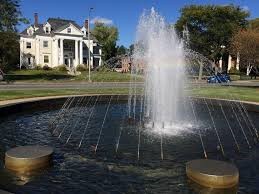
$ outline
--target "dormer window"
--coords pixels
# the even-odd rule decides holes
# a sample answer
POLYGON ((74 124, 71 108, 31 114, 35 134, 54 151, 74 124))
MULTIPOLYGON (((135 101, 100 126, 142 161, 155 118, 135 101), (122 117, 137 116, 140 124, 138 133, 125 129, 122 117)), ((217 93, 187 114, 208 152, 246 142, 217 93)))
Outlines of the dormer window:
POLYGON ((27 49, 31 49, 31 42, 26 42, 26 47, 27 49))
POLYGON ((27 31, 27 32, 29 36, 33 35, 33 31, 34 32, 32 28, 29 28, 27 31))
POLYGON ((49 34, 51 31, 51 25, 47 22, 44 26, 43 28, 46 34, 49 34))
POLYGON ((67 33, 71 33, 71 28, 67 28, 67 33))

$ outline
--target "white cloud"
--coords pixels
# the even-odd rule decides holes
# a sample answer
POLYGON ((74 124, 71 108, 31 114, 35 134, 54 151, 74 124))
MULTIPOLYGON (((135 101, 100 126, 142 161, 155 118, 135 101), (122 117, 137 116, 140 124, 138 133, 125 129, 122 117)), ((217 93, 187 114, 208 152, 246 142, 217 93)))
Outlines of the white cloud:
POLYGON ((97 23, 102 23, 108 25, 114 24, 113 23, 113 21, 107 18, 103 18, 103 17, 98 16, 94 18, 93 18, 90 23, 92 24, 97 23))

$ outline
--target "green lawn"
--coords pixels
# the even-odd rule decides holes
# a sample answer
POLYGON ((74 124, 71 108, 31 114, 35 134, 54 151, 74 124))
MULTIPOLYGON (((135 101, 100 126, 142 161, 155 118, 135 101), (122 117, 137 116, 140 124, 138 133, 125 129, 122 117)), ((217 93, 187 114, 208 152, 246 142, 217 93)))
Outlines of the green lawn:
POLYGON ((206 97, 213 98, 232 99, 240 100, 249 101, 259 102, 259 89, 250 87, 241 87, 223 86, 210 86, 212 87, 200 88, 194 88, 189 91, 189 94, 193 96, 206 97))
POLYGON ((52 96, 71 95, 77 95, 86 94, 84 95, 91 94, 128 94, 128 89, 126 88, 110 89, 104 88, 106 89, 85 89, 81 90, 77 89, 63 89, 37 90, 15 90, 17 91, 11 90, 1 91, 0 94, 0 101, 7 100, 15 99, 28 98, 37 97, 52 96))
MULTIPOLYGON (((69 75, 65 72, 58 71, 54 70, 48 70, 50 71, 44 70, 16 70, 18 71, 13 71, 8 73, 7 78, 8 80, 13 81, 44 81, 44 82, 51 81, 79 81, 88 80, 88 71, 85 71, 81 72, 81 74, 77 76, 73 76, 69 75)), ((130 81, 131 77, 132 76, 128 73, 108 72, 98 71, 91 71, 91 80, 94 82, 126 82, 130 81)), ((138 81, 142 81, 142 77, 138 75, 137 80, 138 81)))
MULTIPOLYGON (((32 97, 51 96, 68 95, 91 94, 128 94, 129 91, 128 88, 117 88, 111 89, 107 88, 103 89, 97 89, 85 89, 81 90, 77 89, 66 89, 34 90, 18 90, 14 91, 10 90, 2 91, 0 93, 0 101, 5 100, 12 99, 27 98, 32 97)), ((217 86, 210 86, 212 87, 195 88, 187 90, 188 94, 192 96, 214 98, 231 99, 259 102, 259 89, 251 88, 239 87, 217 86)))

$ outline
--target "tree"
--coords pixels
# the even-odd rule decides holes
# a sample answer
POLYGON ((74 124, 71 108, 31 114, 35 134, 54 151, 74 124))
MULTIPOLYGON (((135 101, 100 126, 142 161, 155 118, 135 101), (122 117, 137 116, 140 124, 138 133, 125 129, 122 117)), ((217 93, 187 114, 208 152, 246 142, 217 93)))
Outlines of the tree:
POLYGON ((127 54, 127 48, 122 45, 120 46, 118 46, 117 49, 117 55, 123 55, 127 54))
POLYGON ((94 29, 92 30, 92 34, 94 35, 97 40, 102 46, 103 59, 106 60, 110 58, 115 56, 116 54, 117 49, 116 48, 116 42, 118 39, 118 30, 116 27, 112 26, 108 26, 102 23, 96 23, 94 29))
POLYGON ((251 65, 258 65, 259 63, 259 32, 249 29, 247 30, 240 30, 231 40, 230 52, 234 55, 236 55, 238 52, 240 56, 240 65, 241 69, 246 69, 250 68, 251 65))
POLYGON ((0 32, 0 68, 4 70, 8 70, 16 67, 16 66, 19 62, 19 41, 17 34, 14 32, 0 32))
POLYGON ((20 9, 20 1, 18 0, 0 0, 0 32, 6 31, 10 31, 12 32, 17 31, 16 27, 20 22, 27 23, 29 21, 22 17, 22 15, 20 9))
POLYGON ((129 54, 132 55, 134 54, 134 44, 131 44, 129 47, 129 54))
POLYGON ((0 68, 2 68, 5 70, 15 66, 19 61, 19 38, 16 32, 17 32, 16 26, 21 22, 25 23, 29 22, 24 18, 22 16, 20 10, 19 0, 0 0, 0 54, 0 68))
POLYGON ((182 36, 182 32, 185 26, 188 28, 190 36, 189 41, 190 48, 215 61, 217 61, 221 55, 222 45, 228 48, 230 44, 232 37, 239 29, 246 28, 248 23, 246 19, 249 15, 248 11, 242 10, 239 6, 229 5, 225 6, 215 5, 192 5, 183 7, 181 10, 181 15, 176 23, 175 27, 180 36, 182 36))
POLYGON ((249 29, 255 30, 255 31, 259 32, 259 18, 256 18, 249 21, 249 29))

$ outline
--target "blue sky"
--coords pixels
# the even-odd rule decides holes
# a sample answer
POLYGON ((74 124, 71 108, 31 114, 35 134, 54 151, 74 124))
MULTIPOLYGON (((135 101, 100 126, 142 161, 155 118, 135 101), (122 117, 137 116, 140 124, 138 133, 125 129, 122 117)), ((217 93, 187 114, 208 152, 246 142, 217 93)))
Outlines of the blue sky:
MULTIPOLYGON (((181 7, 190 4, 218 4, 223 5, 232 3, 239 5, 245 9, 249 10, 251 14, 251 18, 259 17, 259 0, 71 0, 21 0, 21 10, 24 16, 33 22, 33 15, 36 11, 39 15, 39 21, 42 23, 46 21, 48 17, 59 17, 74 20, 81 25, 88 16, 88 10, 90 6, 94 8, 90 18, 101 19, 110 24, 117 26, 119 30, 119 39, 118 43, 127 46, 134 42, 135 36, 135 30, 140 16, 144 9, 149 9, 153 6, 159 13, 165 17, 168 22, 173 23, 176 21, 179 16, 179 11, 181 7)), ((26 26, 23 25, 19 26, 19 31, 23 30, 26 26)))

